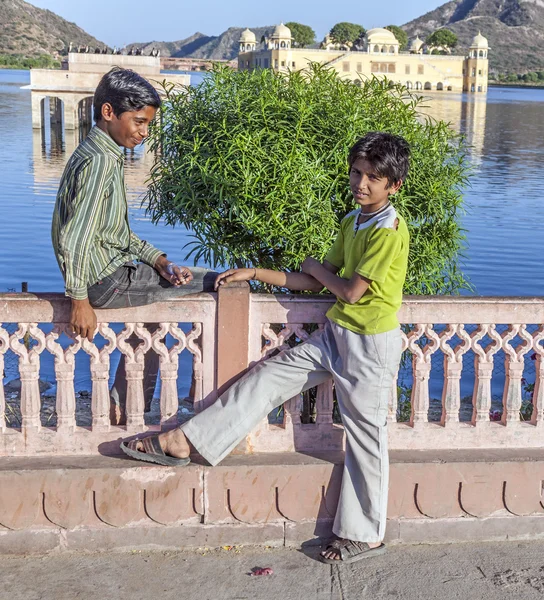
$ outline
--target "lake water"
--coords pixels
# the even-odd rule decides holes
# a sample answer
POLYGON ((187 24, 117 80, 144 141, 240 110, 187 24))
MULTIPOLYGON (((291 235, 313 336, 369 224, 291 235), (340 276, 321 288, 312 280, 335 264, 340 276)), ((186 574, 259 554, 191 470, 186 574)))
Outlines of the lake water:
MULTIPOLYGON (((433 116, 449 121, 455 129, 465 133, 472 146, 470 159, 474 167, 470 188, 465 193, 467 214, 463 218, 468 245, 462 267, 479 295, 544 296, 543 238, 544 224, 544 89, 491 88, 487 96, 435 94, 427 101, 425 110, 433 116)), ((30 92, 20 88, 29 83, 29 72, 0 70, 0 199, 2 210, 0 234, 0 291, 19 291, 22 281, 28 281, 30 291, 63 291, 63 283, 50 243, 50 223, 58 184, 65 162, 78 142, 77 134, 67 133, 64 146, 46 133, 46 144, 42 144, 41 133, 32 130, 30 92)), ((187 231, 162 225, 152 225, 140 205, 151 160, 142 150, 127 155, 126 170, 132 228, 137 234, 164 250, 175 260, 182 262, 184 244, 190 239, 187 231)), ((76 389, 88 388, 87 369, 77 369, 76 389)), ((44 369, 51 377, 52 365, 45 364, 44 369)))
MULTIPOLYGON (((542 233, 544 229, 544 90, 504 88, 491 88, 486 98, 473 95, 432 95, 425 110, 434 116, 451 122, 453 127, 465 133, 472 145, 471 159, 475 167, 470 186, 465 195, 467 212, 462 221, 467 231, 468 247, 465 253, 464 269, 479 295, 503 295, 544 296, 544 278, 542 233)), ((67 133, 65 151, 47 138, 43 148, 40 133, 32 130, 30 92, 19 88, 29 83, 29 72, 0 70, 0 200, 2 208, 2 224, 0 231, 0 291, 19 290, 22 281, 28 281, 30 291, 61 291, 63 283, 51 247, 49 229, 57 186, 66 160, 78 141, 71 133, 67 133)), ((187 232, 178 228, 151 224, 140 205, 151 160, 141 150, 127 156, 126 177, 129 191, 131 223, 137 234, 165 250, 171 257, 182 261, 182 247, 188 240, 187 232)))

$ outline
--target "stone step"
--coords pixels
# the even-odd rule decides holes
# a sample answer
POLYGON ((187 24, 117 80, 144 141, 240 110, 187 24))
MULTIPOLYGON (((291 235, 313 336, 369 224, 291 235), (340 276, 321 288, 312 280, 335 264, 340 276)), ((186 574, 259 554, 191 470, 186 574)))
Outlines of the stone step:
MULTIPOLYGON (((343 463, 343 453, 277 453, 230 456, 217 467, 209 467, 197 458, 187 467, 175 468, 152 465, 117 456, 5 458, 0 463, 0 553, 41 553, 65 550, 77 551, 146 548, 187 548, 245 544, 292 545, 329 534, 339 494, 343 463)), ((541 496, 544 477, 544 450, 468 450, 462 451, 391 451, 391 468, 387 541, 416 543, 544 537, 544 510, 541 496)))

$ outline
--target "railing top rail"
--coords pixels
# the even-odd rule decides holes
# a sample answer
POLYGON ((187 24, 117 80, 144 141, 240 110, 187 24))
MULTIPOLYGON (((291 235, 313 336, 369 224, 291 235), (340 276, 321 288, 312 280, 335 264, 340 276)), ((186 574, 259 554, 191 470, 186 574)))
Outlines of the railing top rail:
MULTIPOLYGON (((449 323, 510 324, 514 323, 537 324, 544 323, 544 297, 494 297, 472 296, 405 296, 399 314, 400 323, 449 323)), ((335 301, 333 297, 325 295, 281 295, 251 294, 252 305, 255 309, 255 316, 265 322, 323 322, 326 309, 335 301)))
MULTIPOLYGON (((479 323, 483 324, 544 323, 544 297, 494 297, 472 296, 405 296, 399 315, 401 323, 479 323)), ((98 312, 99 320, 105 322, 139 322, 200 321, 211 317, 216 311, 216 293, 207 293, 182 297, 146 306, 126 309, 103 309, 98 312)), ((250 294, 256 317, 264 322, 322 322, 327 308, 335 301, 331 295, 280 294, 250 294)), ((69 322, 70 302, 62 293, 1 293, 0 298, 0 309, 3 322, 51 322, 64 323, 69 322)))
MULTIPOLYGON (((122 322, 127 323, 150 322, 199 322, 214 318, 216 311, 216 293, 201 293, 139 307, 116 309, 101 309, 97 311, 98 322, 122 322)), ((68 323, 70 319, 70 299, 59 293, 2 293, 0 297, 0 312, 2 322, 68 323)))

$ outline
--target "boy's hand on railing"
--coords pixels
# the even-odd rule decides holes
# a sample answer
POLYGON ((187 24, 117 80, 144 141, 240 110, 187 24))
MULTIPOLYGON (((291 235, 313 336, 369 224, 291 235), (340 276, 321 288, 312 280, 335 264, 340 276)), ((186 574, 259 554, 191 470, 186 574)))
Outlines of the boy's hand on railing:
POLYGON ((316 268, 322 267, 322 263, 315 259, 311 257, 307 257, 303 262, 301 266, 301 271, 309 275, 314 276, 316 268))
POLYGON ((156 261, 154 267, 162 277, 171 283, 172 285, 177 286, 184 285, 190 282, 194 278, 189 268, 185 267, 181 267, 168 260, 166 256, 160 256, 156 261))
POLYGON ((90 304, 88 299, 80 300, 72 299, 71 307, 70 326, 73 333, 87 339, 92 343, 97 326, 96 314, 90 304))
POLYGON ((221 286, 228 283, 240 281, 249 281, 256 278, 256 268, 242 268, 240 269, 230 269, 218 275, 215 282, 214 287, 216 291, 220 285, 221 286))

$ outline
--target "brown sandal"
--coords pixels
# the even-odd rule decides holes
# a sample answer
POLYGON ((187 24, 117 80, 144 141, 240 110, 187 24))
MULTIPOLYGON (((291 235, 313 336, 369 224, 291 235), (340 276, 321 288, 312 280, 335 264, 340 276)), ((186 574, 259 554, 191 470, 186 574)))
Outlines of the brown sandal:
POLYGON ((321 554, 320 557, 321 561, 328 564, 337 564, 342 563, 346 564, 355 562, 363 559, 385 554, 386 548, 383 543, 379 546, 371 549, 367 543, 339 538, 327 544, 323 552, 328 552, 333 551, 341 558, 327 558, 321 554))
POLYGON ((123 452, 134 459, 158 464, 166 466, 184 466, 190 463, 190 458, 178 458, 165 454, 160 445, 158 434, 143 438, 136 438, 126 443, 122 441, 120 446, 123 452), (141 441, 144 451, 138 450, 137 447, 141 441))

